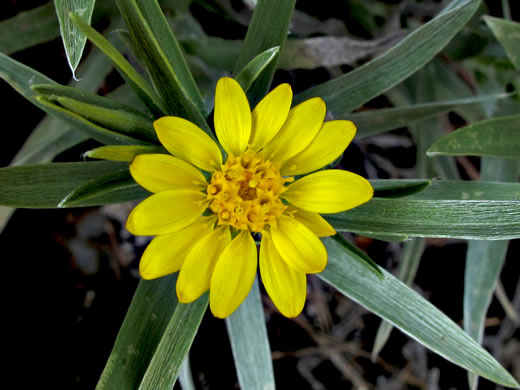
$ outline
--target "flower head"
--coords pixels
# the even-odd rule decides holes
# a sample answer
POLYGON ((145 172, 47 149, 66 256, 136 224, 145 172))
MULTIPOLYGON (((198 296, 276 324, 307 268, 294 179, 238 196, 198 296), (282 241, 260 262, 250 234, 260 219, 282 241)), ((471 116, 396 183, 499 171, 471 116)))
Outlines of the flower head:
POLYGON ((176 290, 180 302, 189 303, 210 290, 210 307, 214 315, 222 318, 231 314, 247 296, 254 280, 258 263, 265 288, 280 312, 289 317, 297 316, 303 308, 306 296, 306 274, 323 271, 327 263, 326 249, 319 238, 335 234, 335 230, 318 213, 335 213, 350 209, 368 201, 374 192, 371 186, 363 177, 343 170, 319 170, 339 157, 354 137, 355 127, 351 122, 343 120, 324 122, 326 104, 319 98, 309 99, 291 109, 292 93, 289 84, 282 84, 265 96, 252 112, 245 94, 237 82, 230 78, 221 78, 217 84, 215 101, 214 124, 216 135, 227 157, 224 162, 221 150, 208 134, 192 123, 179 117, 162 117, 154 123, 159 140, 171 154, 146 154, 137 156, 129 167, 136 182, 153 193, 133 210, 127 221, 127 229, 135 235, 156 235, 143 254, 140 264, 142 278, 151 279, 179 271, 176 290), (254 237, 261 239, 259 257, 254 237), (306 175, 298 179, 294 176, 306 175))

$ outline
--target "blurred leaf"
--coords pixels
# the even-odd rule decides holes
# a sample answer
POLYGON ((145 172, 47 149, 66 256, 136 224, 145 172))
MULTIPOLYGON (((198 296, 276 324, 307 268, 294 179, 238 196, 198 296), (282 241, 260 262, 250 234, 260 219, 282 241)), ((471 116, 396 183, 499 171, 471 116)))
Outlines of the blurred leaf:
POLYGON ((369 180, 374 190, 374 197, 395 198, 408 196, 422 191, 431 184, 431 180, 412 180, 403 179, 399 180, 369 180))
POLYGON ((383 270, 385 276, 384 281, 378 278, 363 267, 358 260, 353 259, 353 254, 345 251, 338 243, 326 237, 324 240, 329 257, 327 268, 319 276, 347 296, 394 325, 430 349, 452 362, 491 380, 509 387, 515 387, 519 386, 511 375, 486 351, 466 334, 462 329, 425 299, 391 275, 383 270))
POLYGON ((85 183, 71 191, 62 199, 58 205, 59 208, 81 206, 87 204, 96 204, 97 200, 101 198, 104 202, 113 195, 114 203, 123 202, 125 198, 132 200, 140 198, 145 198, 151 194, 138 185, 133 179, 127 167, 126 168, 103 175, 85 183))
MULTIPOLYGON (((464 292, 464 328, 469 335, 480 344, 482 343, 486 314, 494 292, 505 258, 509 241, 469 241, 466 257, 464 292)), ((490 158, 483 158, 481 166, 481 180, 492 180, 512 182, 517 182, 519 170, 518 161, 490 158)), ((469 379, 470 389, 476 389, 478 382, 478 377, 470 374, 469 379)))
POLYGON ((41 107, 47 112, 65 121, 78 130, 83 132, 93 139, 94 139, 104 144, 129 145, 150 145, 150 143, 125 135, 120 132, 113 131, 97 125, 71 111, 57 105, 49 101, 40 95, 37 99, 36 99, 41 107))
POLYGON ((136 389, 141 382, 146 369, 154 354, 171 317, 178 303, 175 291, 176 274, 152 280, 141 280, 135 293, 110 355, 95 390, 130 389, 136 389))
MULTIPOLYGON (((147 7, 146 15, 153 18, 150 22, 161 24, 162 27, 151 28, 135 0, 116 0, 125 21, 126 25, 130 33, 132 43, 142 59, 166 109, 167 114, 183 117, 196 124, 207 132, 210 136, 214 137, 199 107, 203 103, 199 93, 189 96, 187 89, 182 84, 172 64, 157 39, 165 39, 162 35, 157 37, 153 34, 159 29, 161 34, 165 34, 165 28, 162 24, 164 18, 160 10, 152 11, 147 7)), ((177 66, 184 60, 180 52, 175 52, 174 60, 177 66)), ((173 50, 174 45, 170 42, 166 48, 173 50)), ((171 31, 167 39, 173 39, 171 31)), ((152 4, 157 0, 152 0, 152 4)))
POLYGON ((29 47, 55 39, 59 36, 59 25, 56 16, 56 11, 52 3, 48 3, 27 11, 22 11, 12 18, 4 20, 0 22, 0 52, 7 54, 11 54, 29 47))
POLYGON ((279 47, 274 47, 259 54, 246 65, 242 69, 235 77, 235 79, 241 86, 244 91, 248 91, 251 86, 261 73, 277 56, 279 52, 279 47))
MULTIPOLYGON (((81 18, 73 14, 69 17, 83 33, 87 36, 89 40, 101 50, 111 61, 125 81, 131 86, 139 97, 150 109, 156 116, 160 116, 164 114, 166 110, 156 93, 148 83, 132 66, 116 48, 105 38, 87 24, 81 18)), ((39 83, 44 85, 44 82, 39 83)))
POLYGON ((516 69, 520 71, 520 23, 515 22, 486 15, 484 19, 487 24, 497 39, 504 48, 508 57, 516 69))
POLYGON ((230 340, 240 388, 245 389, 274 389, 275 385, 270 347, 269 342, 258 280, 256 278, 253 286, 247 298, 232 315, 226 318, 226 324, 228 333, 230 340))
MULTIPOLYGON (((190 304, 183 304, 179 303, 176 307, 148 366, 138 389, 143 390, 172 389, 178 376, 183 363, 188 353, 208 304, 208 294, 206 294, 190 304)), ((174 285, 170 289, 175 290, 174 285)))
POLYGON ((295 96, 295 104, 312 97, 320 97, 324 99, 328 109, 336 119, 344 115, 402 81, 422 67, 434 57, 469 20, 480 4, 480 0, 453 0, 447 8, 434 19, 417 29, 384 54, 347 74, 307 90, 295 96))
POLYGON ((520 115, 513 115, 511 116, 499 117, 481 121, 465 127, 446 136, 435 142, 427 151, 427 156, 448 155, 463 155, 484 156, 508 158, 520 158, 520 132, 517 130, 520 125, 520 115))
POLYGON ((486 101, 505 98, 511 95, 503 93, 494 95, 465 98, 447 101, 424 103, 408 106, 358 112, 346 115, 345 118, 355 123, 357 127, 357 137, 361 137, 370 136, 407 126, 411 123, 450 111, 463 106, 479 104, 486 101))
POLYGON ((88 151, 84 153, 84 157, 107 160, 131 162, 135 156, 140 154, 159 153, 168 154, 167 150, 160 146, 150 146, 128 145, 110 145, 108 146, 102 146, 88 151))
POLYGON ((353 254, 353 259, 360 261, 363 266, 369 271, 376 275, 379 279, 384 280, 384 275, 379 267, 369 256, 356 246, 346 239, 339 232, 333 236, 331 238, 342 246, 345 251, 353 254))
MULTIPOLYGON (((414 238, 404 243, 403 249, 397 273, 397 278, 402 282, 408 286, 411 286, 416 274, 425 246, 425 238, 414 238)), ((385 345, 394 327, 392 324, 384 320, 383 319, 377 331, 371 355, 371 359, 374 363, 378 355, 385 345)))
MULTIPOLYGON (((54 163, 35 165, 30 165, 0 168, 0 205, 23 208, 55 208, 62 199, 72 191, 88 182, 122 169, 128 166, 127 163, 107 161, 94 162, 54 163)), ((101 197, 97 199, 93 203, 85 202, 81 206, 97 205, 107 203, 121 202, 139 198, 142 194, 142 189, 137 188, 138 192, 124 191, 117 196, 106 200, 101 197)))
POLYGON ((190 364, 189 359, 189 355, 187 355, 181 367, 181 369, 179 375, 179 381, 182 390, 196 390, 195 383, 194 385, 190 364))
POLYGON ((81 58, 86 41, 86 37, 72 22, 69 17, 71 13, 77 14, 81 18, 88 24, 90 23, 95 4, 95 0, 54 0, 56 12, 57 14, 62 38, 69 65, 75 78, 75 72, 81 58))
POLYGON ((347 231, 359 234, 394 236, 425 237, 439 237, 469 239, 484 239, 495 240, 520 238, 520 200, 429 200, 404 198, 398 199, 372 198, 368 203, 348 211, 336 214, 329 214, 325 217, 337 231, 347 231))
MULTIPOLYGON (((294 8, 296 0, 288 0, 284 1, 274 0, 259 0, 254 11, 252 19, 235 65, 233 74, 236 75, 255 57, 266 50, 279 46, 282 53, 288 32, 289 25, 294 8)), ((269 89, 273 76, 278 64, 278 58, 275 58, 267 67, 258 78, 250 89, 248 93, 249 100, 252 108, 263 98, 269 89)))

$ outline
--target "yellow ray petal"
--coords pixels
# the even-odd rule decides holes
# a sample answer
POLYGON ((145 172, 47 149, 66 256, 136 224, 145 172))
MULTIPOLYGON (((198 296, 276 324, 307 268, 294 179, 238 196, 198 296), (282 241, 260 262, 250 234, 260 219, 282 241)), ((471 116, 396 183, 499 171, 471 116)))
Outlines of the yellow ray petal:
POLYGON ((325 267, 327 263, 327 253, 325 247, 317 236, 304 225, 295 219, 288 216, 282 215, 277 219, 277 226, 272 226, 271 231, 272 239, 279 254, 288 265, 299 272, 310 273, 314 273, 321 272, 325 267))
POLYGON ((129 215, 126 225, 127 229, 134 235, 156 235, 172 233, 184 228, 199 218, 208 205, 205 195, 201 192, 189 190, 171 190, 155 194, 147 198, 136 206, 129 215))
POLYGON ((189 162, 199 168, 210 172, 219 168, 222 163, 222 155, 216 143, 204 131, 194 124, 180 117, 162 117, 154 122, 154 126, 159 139, 166 149, 175 156, 189 162))
POLYGON ((130 172, 137 183, 146 189, 154 193, 164 191, 175 189, 183 189, 200 190, 208 185, 205 178, 199 170, 185 161, 167 154, 143 154, 135 157, 130 166, 130 172))
POLYGON ((306 297, 306 277, 305 273, 293 269, 281 258, 272 241, 266 234, 262 238, 260 253, 260 271, 263 283, 265 288, 275 305, 282 314, 287 317, 295 317, 300 314, 304 306, 306 297))
POLYGON ((292 90, 289 84, 281 84, 264 97, 258 104, 253 111, 252 116, 252 131, 250 143, 253 150, 259 150, 263 147, 275 136, 286 121, 292 102, 292 90))
POLYGON ((257 264, 257 252, 255 243, 251 235, 247 230, 243 230, 225 249, 218 260, 213 273, 210 289, 210 307, 213 314, 217 317, 224 318, 230 315, 243 301, 247 296, 252 286, 256 274, 257 264))
POLYGON ((251 112, 248 100, 244 92, 238 83, 233 78, 224 77, 219 80, 216 87, 215 99, 214 124, 217 137, 225 151, 236 156, 240 155, 245 151, 249 141, 251 133, 251 112))
POLYGON ((307 147, 315 137, 322 125, 325 115, 326 107, 324 101, 320 98, 312 98, 298 105, 291 109, 284 125, 277 134, 264 148, 265 158, 274 161, 282 162, 292 157, 307 147))
POLYGON ((305 174, 319 169, 332 162, 340 156, 352 140, 356 132, 356 127, 351 121, 343 120, 336 120, 323 123, 322 127, 316 136, 309 145, 304 150, 283 163, 281 170, 282 175, 292 176, 305 174))
POLYGON ((213 272, 218 259, 221 254, 231 241, 229 228, 220 227, 207 235, 195 244, 189 253, 180 271, 176 286, 176 290, 179 302, 186 303, 192 302, 198 298, 210 288, 210 283, 213 272))
POLYGON ((304 225, 316 235, 319 237, 325 237, 334 235, 336 232, 334 228, 322 217, 317 213, 308 211, 289 205, 287 209, 287 213, 290 213, 296 220, 300 222, 304 225))
POLYGON ((188 253, 199 240, 211 231, 211 217, 201 217, 185 228, 173 233, 165 235, 161 235, 154 238, 147 247, 142 256, 139 265, 139 270, 140 274, 143 279, 153 279, 176 272, 180 269, 188 253))
POLYGON ((361 176, 347 171, 339 170, 324 170, 306 176, 296 181, 288 186, 288 190, 281 196, 295 206, 310 211, 321 213, 335 213, 347 210, 358 206, 366 202, 372 198, 373 194, 373 189, 369 182, 361 176))

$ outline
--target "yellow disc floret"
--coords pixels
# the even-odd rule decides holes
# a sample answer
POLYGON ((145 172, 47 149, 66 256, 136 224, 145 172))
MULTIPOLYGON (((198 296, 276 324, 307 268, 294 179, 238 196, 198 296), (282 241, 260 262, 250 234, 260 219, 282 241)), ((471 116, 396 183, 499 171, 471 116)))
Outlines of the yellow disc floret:
POLYGON ((266 226, 276 225, 276 219, 283 214, 287 206, 282 203, 280 196, 287 189, 284 184, 293 181, 293 177, 281 177, 279 165, 264 159, 261 152, 257 153, 249 149, 244 153, 237 157, 230 155, 221 169, 214 172, 207 190, 207 198, 211 200, 210 208, 218 217, 218 225, 229 225, 240 230, 248 229, 253 232, 262 232, 266 226))

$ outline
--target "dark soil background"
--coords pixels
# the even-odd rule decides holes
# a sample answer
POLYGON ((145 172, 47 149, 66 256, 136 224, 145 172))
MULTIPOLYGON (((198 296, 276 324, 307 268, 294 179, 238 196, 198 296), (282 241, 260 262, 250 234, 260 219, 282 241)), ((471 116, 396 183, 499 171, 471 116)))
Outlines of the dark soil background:
MULTIPOLYGON (((147 243, 146 239, 132 237, 123 227, 130 204, 104 207, 61 210, 17 210, 0 237, 3 267, 4 339, 2 348, 8 364, 2 370, 15 385, 6 388, 35 389, 93 389, 102 371, 139 280, 138 269, 139 256, 147 243)), ((396 329, 376 362, 371 362, 370 354, 380 319, 343 296, 314 276, 308 278, 308 300, 303 314, 293 320, 282 317, 265 294, 264 301, 267 327, 269 334, 278 389, 468 389, 466 372, 427 350, 396 329)), ((427 244, 414 287, 457 323, 462 324, 462 303, 466 242, 457 240, 430 239, 427 244)), ((237 381, 224 322, 214 318, 207 312, 190 353, 194 380, 198 389, 238 389, 237 381)), ((0 81, 3 118, 0 166, 6 166, 44 114, 0 81)), ((415 164, 415 149, 404 129, 397 134, 409 141, 391 146, 357 141, 349 147, 341 163, 342 168, 367 176, 384 171, 374 156, 381 154, 399 170, 411 170, 415 164)), ((520 379, 520 326, 506 317, 501 305, 494 298, 488 314, 485 345, 506 368, 520 379)), ((68 83, 70 74, 60 39, 16 53, 13 57, 61 83, 68 83)), ((351 34, 368 39, 372 37, 349 12, 353 3, 347 0, 297 1, 297 8, 324 21, 332 17, 343 21, 351 34)), ((501 280, 506 293, 520 313, 520 241, 515 239, 510 246, 501 280)), ((399 261, 401 244, 391 244, 362 237, 350 237, 379 264, 389 270, 394 270, 399 261)), ((193 14, 210 34, 240 39, 246 28, 234 24, 215 25, 212 14, 198 2, 192 6, 193 14)), ((297 91, 330 78, 329 70, 318 69, 311 71, 279 72, 274 83, 289 81, 297 91)), ((0 21, 46 2, 31 0, 4 0, 0 8, 0 21)), ((77 161, 85 148, 78 148, 58 156, 57 161, 77 161)), ((500 1, 486 1, 492 15, 501 16, 500 1)), ((482 379, 479 388, 483 390, 501 388, 482 379)), ((383 99, 376 99, 370 106, 377 107, 387 104, 383 99)), ((470 161, 477 170, 479 161, 475 159, 470 161)), ((239 10, 240 2, 231 2, 239 10)))

